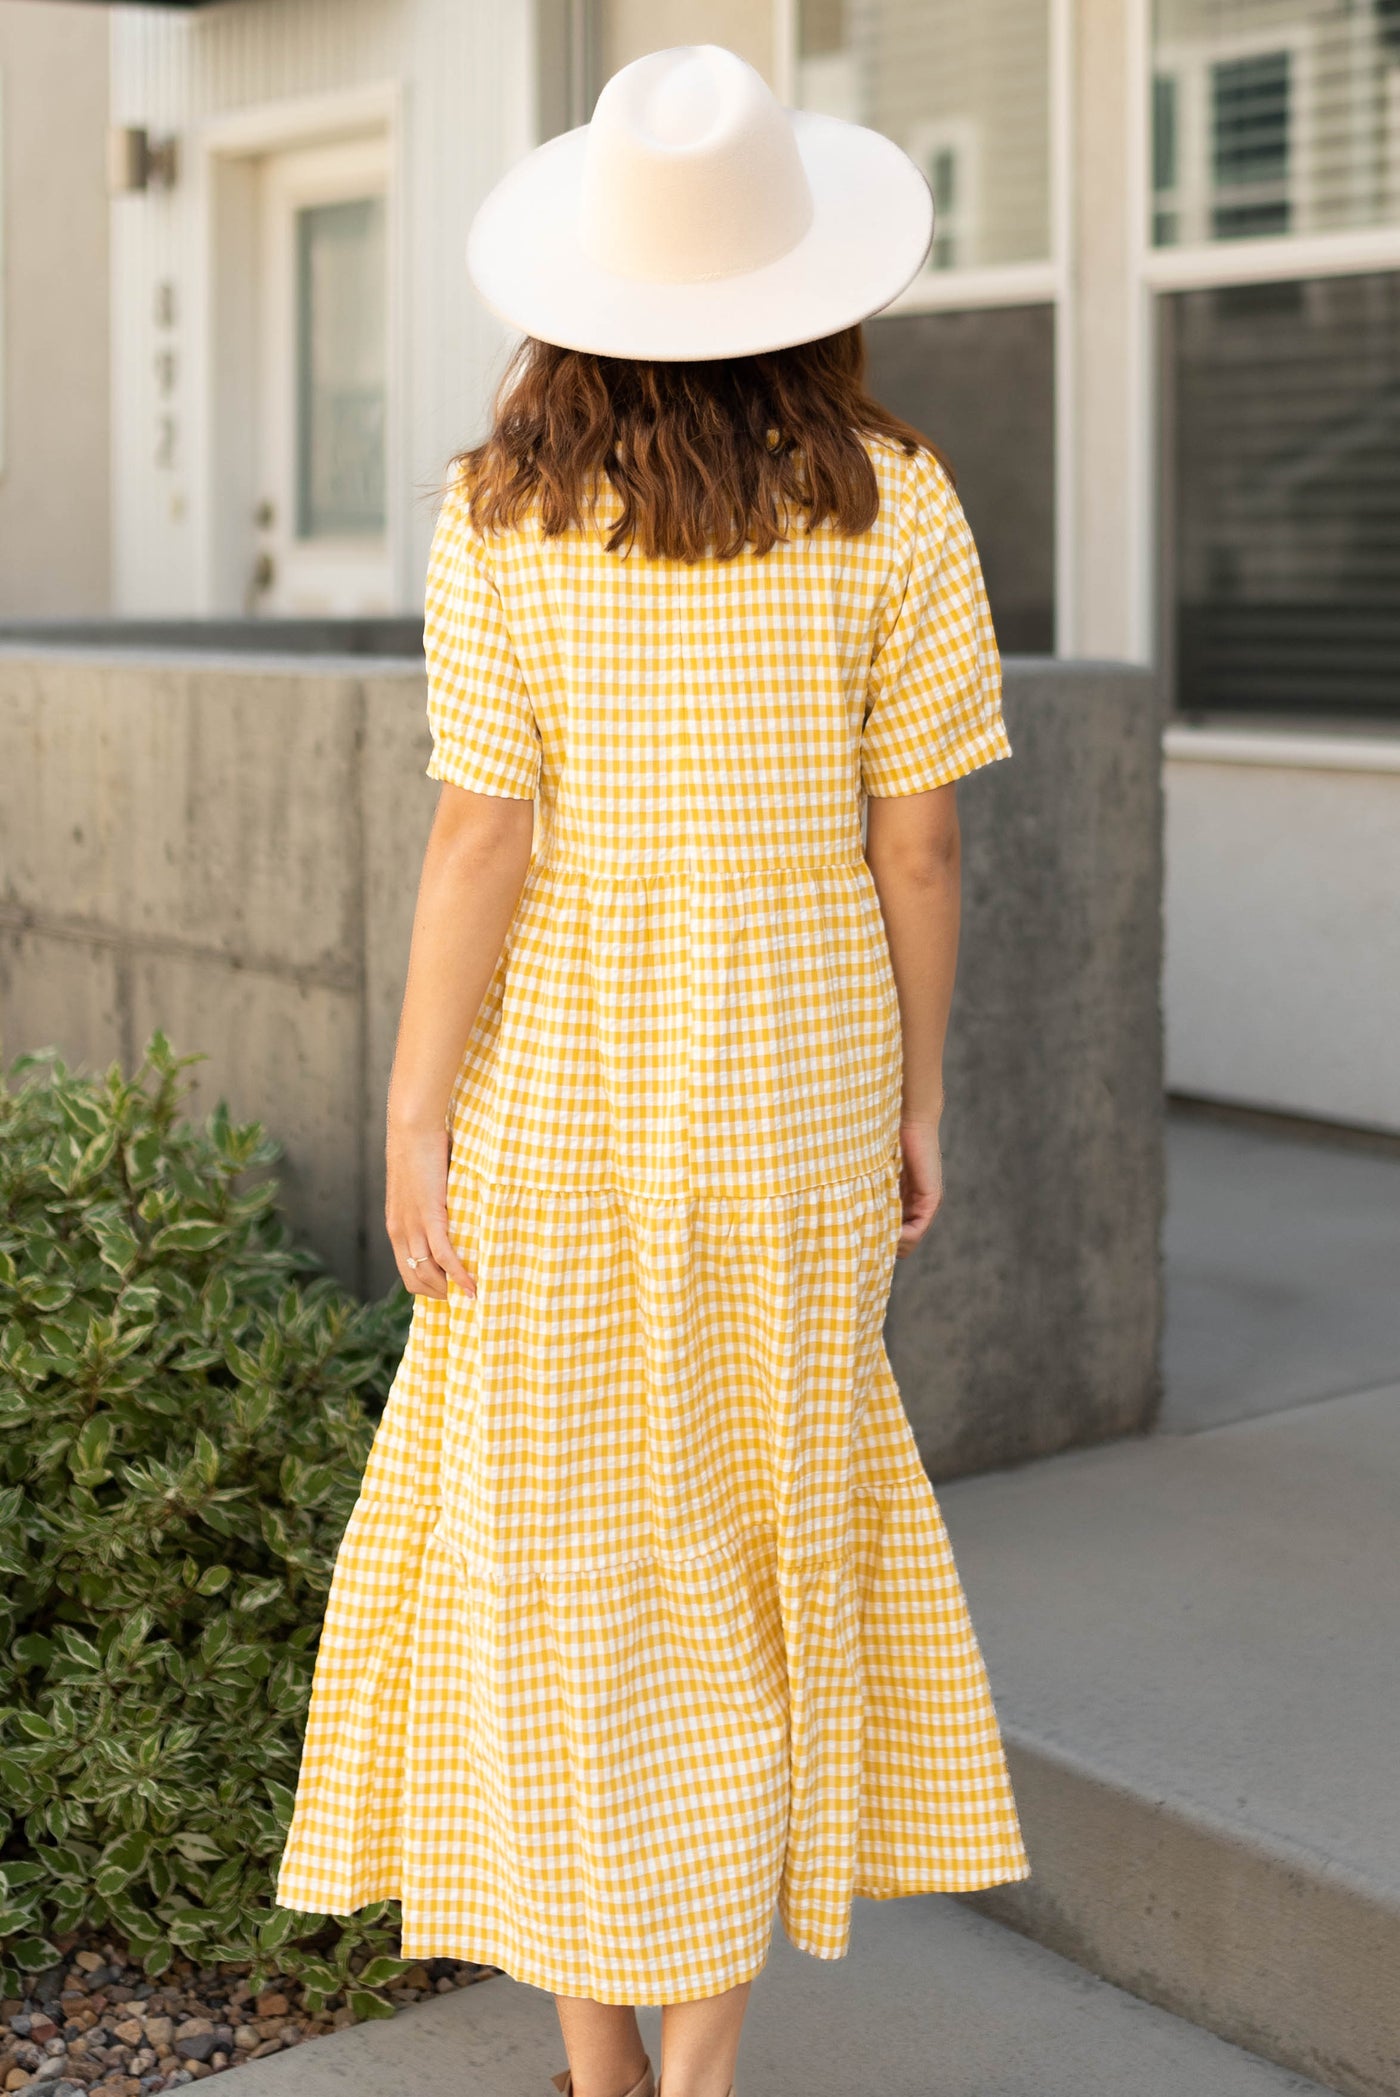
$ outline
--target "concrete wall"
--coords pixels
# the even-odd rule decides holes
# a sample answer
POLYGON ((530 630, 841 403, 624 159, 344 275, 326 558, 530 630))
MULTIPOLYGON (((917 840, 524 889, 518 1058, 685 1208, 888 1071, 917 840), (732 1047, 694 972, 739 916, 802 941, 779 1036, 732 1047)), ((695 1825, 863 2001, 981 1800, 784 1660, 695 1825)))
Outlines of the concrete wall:
MULTIPOLYGON (((237 1115, 262 1117, 285 1145, 290 1214, 349 1283, 378 1290, 393 1277, 382 1229, 382 1119, 421 849, 437 790, 422 775, 427 755, 422 664, 22 652, 0 650, 0 838, 0 1022, 6 1054, 54 1044, 74 1063, 130 1062, 158 1024, 181 1050, 210 1053, 197 1082, 202 1109, 224 1093, 237 1115)), ((1161 1192, 1159 723, 1146 676, 1105 666, 1010 663, 1006 707, 1016 757, 965 781, 966 913, 959 996, 949 1055, 946 1207, 921 1255, 897 1266, 889 1331, 892 1358, 931 1469, 942 1476, 1148 1425, 1156 1402, 1161 1192)))
POLYGON ((205 1112, 222 1093, 239 1116, 263 1118, 286 1147, 285 1186, 291 1218, 349 1285, 377 1291, 392 1279, 382 1235, 382 1117, 418 865, 436 790, 421 774, 427 752, 421 663, 376 664, 360 659, 157 658, 0 652, 0 748, 7 754, 0 794, 0 1033, 6 1055, 53 1043, 75 1064, 134 1063, 153 1028, 162 1027, 179 1049, 210 1053, 196 1073, 195 1108, 205 1112))
POLYGON ((1379 722, 1338 735, 1320 726, 1170 727, 1166 740, 1166 1026, 1168 1083, 1177 1092, 1400 1133, 1400 726, 1379 722))
POLYGON ((1151 677, 1124 666, 1027 660, 1007 664, 1006 713, 1014 755, 959 785, 964 848, 964 929, 948 1058, 944 1146, 947 1196, 921 1256, 897 1266, 886 1339, 931 1471, 943 1478, 1150 1425, 1157 1405, 1163 1099, 1160 1040, 1161 868, 1160 716, 1151 677))
POLYGON ((109 604, 108 206, 105 171, 108 23, 105 9, 0 0, 0 446, 0 617, 84 616, 104 612, 109 604))

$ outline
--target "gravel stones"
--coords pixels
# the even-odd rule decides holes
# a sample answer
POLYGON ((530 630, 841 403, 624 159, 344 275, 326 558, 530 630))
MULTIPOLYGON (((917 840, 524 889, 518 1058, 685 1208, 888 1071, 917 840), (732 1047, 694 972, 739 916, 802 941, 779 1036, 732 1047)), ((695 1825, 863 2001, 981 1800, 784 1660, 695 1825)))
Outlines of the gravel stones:
MULTIPOLYGON (((255 1996, 243 1967, 198 1968, 182 1958, 154 1982, 126 1959, 120 1946, 100 1940, 77 1948, 72 1938, 60 1940, 65 1962, 27 1980, 26 1995, 0 2001, 0 2097, 28 2089, 37 2097, 148 2097, 189 2086, 225 2070, 351 2026, 358 2020, 349 2002, 336 1997, 314 2013, 303 2008, 295 1978, 273 1980, 255 1996)), ((497 1969, 436 1958, 412 1964, 398 1982, 377 1992, 397 2008, 485 1979, 497 1969)))

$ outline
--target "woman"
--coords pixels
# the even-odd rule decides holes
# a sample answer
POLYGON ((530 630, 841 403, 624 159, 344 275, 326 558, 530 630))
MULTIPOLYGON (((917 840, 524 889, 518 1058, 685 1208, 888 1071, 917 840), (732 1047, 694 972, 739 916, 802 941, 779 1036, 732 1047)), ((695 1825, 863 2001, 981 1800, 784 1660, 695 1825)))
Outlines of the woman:
POLYGON ((398 1897, 405 1955, 476 1959, 555 1994, 576 2097, 652 2097, 634 2003, 663 2004, 664 2097, 727 2097, 749 1985, 766 1958, 775 1906, 793 1943, 824 1959, 847 1951, 852 1899, 983 1887, 1028 1873, 987 1681, 939 1514, 881 1340, 893 1263, 919 1245, 940 1202, 941 1059, 958 936, 956 777, 1007 754, 995 644, 972 539, 938 455, 863 392, 860 323, 914 276, 932 238, 928 185, 899 149, 863 127, 787 111, 734 53, 708 45, 651 53, 610 80, 589 123, 528 155, 477 213, 468 258, 482 296, 526 336, 505 378, 490 438, 460 458, 430 554, 425 638, 439 805, 424 863, 388 1116, 388 1227, 416 1316, 334 1575, 279 1900, 318 1913, 398 1897))

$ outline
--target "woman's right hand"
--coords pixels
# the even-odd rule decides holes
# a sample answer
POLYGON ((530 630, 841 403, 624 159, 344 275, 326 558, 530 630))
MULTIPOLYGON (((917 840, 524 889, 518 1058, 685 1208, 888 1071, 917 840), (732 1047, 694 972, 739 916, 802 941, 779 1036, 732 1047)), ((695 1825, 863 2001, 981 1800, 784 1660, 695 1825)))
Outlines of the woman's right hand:
POLYGON ((446 1198, 450 1144, 446 1127, 421 1129, 397 1127, 391 1121, 386 1146, 386 1224, 400 1275, 409 1292, 445 1298, 449 1279, 475 1297, 476 1283, 454 1250, 449 1237, 446 1198))
POLYGON ((903 1219, 896 1250, 896 1258, 906 1258, 918 1245, 942 1203, 943 1175, 937 1120, 907 1120, 900 1123, 900 1145, 902 1160, 900 1185, 903 1219))

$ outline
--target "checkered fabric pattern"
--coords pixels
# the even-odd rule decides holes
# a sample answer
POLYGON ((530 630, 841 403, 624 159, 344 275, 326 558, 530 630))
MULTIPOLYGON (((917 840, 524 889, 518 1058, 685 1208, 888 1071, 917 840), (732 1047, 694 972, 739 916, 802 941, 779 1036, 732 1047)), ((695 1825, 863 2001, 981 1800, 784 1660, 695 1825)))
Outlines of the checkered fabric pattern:
POLYGON ((606 552, 618 498, 604 487, 593 526, 546 540, 531 521, 483 540, 455 494, 444 503, 432 551, 425 616, 435 777, 480 792, 537 798, 537 849, 455 1087, 448 1213, 479 1294, 422 1299, 334 1571, 279 1901, 336 1914, 387 1896, 402 1901, 406 1954, 467 1957, 559 1994, 655 2005, 720 1993, 761 1969, 776 1913, 794 1944, 824 1959, 848 1950, 852 1899, 980 1888, 1029 1874, 988 1682, 937 1505, 881 1337, 899 1230, 900 1015, 878 901, 861 845, 861 796, 922 792, 1007 754, 997 653, 975 550, 955 492, 934 459, 870 439, 881 513, 864 536, 800 531, 765 555, 691 563, 606 552))

